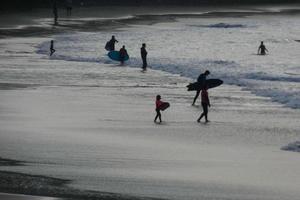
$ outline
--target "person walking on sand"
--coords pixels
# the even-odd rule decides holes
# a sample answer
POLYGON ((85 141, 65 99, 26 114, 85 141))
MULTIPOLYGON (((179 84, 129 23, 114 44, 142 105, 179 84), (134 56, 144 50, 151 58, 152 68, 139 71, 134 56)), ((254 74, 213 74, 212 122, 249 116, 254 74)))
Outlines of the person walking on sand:
POLYGON ((262 40, 261 43, 258 49, 258 55, 266 55, 266 51, 267 53, 268 51, 265 46, 262 40))
POLYGON ((158 95, 156 97, 156 107, 155 112, 156 110, 156 115, 154 119, 154 123, 158 123, 156 122, 157 120, 158 117, 159 119, 159 123, 163 122, 162 121, 161 117, 160 106, 164 103, 161 101, 161 97, 162 96, 158 95))
POLYGON ((146 45, 147 44, 143 43, 141 49, 141 57, 143 62, 143 66, 142 67, 143 71, 146 71, 147 69, 147 56, 146 45))
POLYGON ((127 50, 125 49, 125 45, 123 45, 123 47, 119 50, 120 56, 120 61, 121 63, 119 64, 124 65, 125 58, 128 54, 127 55, 127 50))
MULTIPOLYGON (((197 81, 199 85, 200 86, 204 85, 206 81, 206 77, 210 74, 210 71, 206 70, 204 73, 200 74, 197 80, 197 81)), ((196 92, 196 94, 193 101, 192 105, 195 105, 195 103, 197 99, 199 96, 201 89, 201 87, 199 87, 199 88, 196 92)))
POLYGON ((200 121, 204 116, 205 118, 205 123, 209 122, 208 117, 208 107, 212 106, 210 104, 209 96, 208 98, 207 86, 204 86, 204 87, 201 92, 201 103, 203 110, 202 114, 200 116, 197 121, 199 124, 200 122, 200 121))
POLYGON ((55 41, 51 40, 50 45, 50 56, 52 56, 56 50, 54 48, 54 42, 55 41))

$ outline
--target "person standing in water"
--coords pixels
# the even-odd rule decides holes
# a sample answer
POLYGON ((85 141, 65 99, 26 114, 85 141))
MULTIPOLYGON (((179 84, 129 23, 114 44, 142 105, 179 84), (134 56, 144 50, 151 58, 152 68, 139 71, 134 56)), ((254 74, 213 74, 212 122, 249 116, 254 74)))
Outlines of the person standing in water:
POLYGON ((143 62, 143 66, 142 67, 143 71, 146 71, 147 67, 147 56, 146 45, 147 44, 143 43, 141 49, 141 57, 143 62))
POLYGON ((54 42, 55 41, 51 40, 50 45, 50 56, 52 56, 56 50, 54 48, 54 42))
POLYGON ((118 40, 116 40, 114 35, 112 35, 112 37, 110 41, 108 43, 108 47, 109 51, 114 51, 115 49, 115 43, 118 43, 118 40))
POLYGON ((267 53, 268 51, 265 46, 262 40, 261 43, 258 49, 258 55, 266 55, 266 51, 267 53))
MULTIPOLYGON (((210 73, 207 69, 204 73, 200 74, 197 80, 197 81, 199 85, 200 86, 204 85, 206 81, 206 78, 210 73)), ((196 92, 196 94, 193 101, 192 105, 195 105, 195 103, 197 99, 199 96, 201 89, 200 90, 201 86, 196 92)))
POLYGON ((120 55, 120 59, 121 65, 124 65, 125 58, 128 54, 127 55, 127 50, 125 49, 125 45, 123 45, 123 46, 119 51, 120 55))
POLYGON ((208 86, 204 86, 204 87, 201 92, 201 103, 203 110, 202 114, 200 116, 197 121, 199 124, 200 122, 200 120, 204 117, 205 117, 205 121, 206 123, 209 122, 208 117, 208 107, 210 107, 210 101, 208 96, 207 87, 208 86))
POLYGON ((160 109, 159 107, 164 103, 161 101, 161 97, 162 96, 158 95, 156 97, 156 103, 155 101, 156 107, 155 112, 156 110, 156 115, 154 121, 155 124, 157 120, 158 117, 159 119, 159 123, 160 123, 162 122, 160 109))

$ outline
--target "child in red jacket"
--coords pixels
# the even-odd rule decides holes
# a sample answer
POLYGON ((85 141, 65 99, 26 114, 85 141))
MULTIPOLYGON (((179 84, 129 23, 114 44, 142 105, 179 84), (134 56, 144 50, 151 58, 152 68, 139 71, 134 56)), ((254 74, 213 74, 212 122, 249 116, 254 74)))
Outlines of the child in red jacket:
POLYGON ((154 121, 155 124, 158 117, 160 121, 159 123, 161 123, 162 122, 161 117, 160 109, 158 108, 164 103, 161 101, 161 97, 162 96, 158 95, 156 97, 156 109, 155 109, 157 114, 156 115, 154 121))

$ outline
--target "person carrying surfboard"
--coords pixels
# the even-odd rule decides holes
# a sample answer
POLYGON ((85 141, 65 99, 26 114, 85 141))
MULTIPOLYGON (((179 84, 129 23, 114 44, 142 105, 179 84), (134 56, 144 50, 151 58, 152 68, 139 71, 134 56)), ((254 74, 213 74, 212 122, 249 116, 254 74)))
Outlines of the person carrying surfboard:
POLYGON ((125 45, 123 45, 121 49, 119 51, 120 55, 120 59, 121 65, 125 65, 124 64, 125 57, 129 54, 127 54, 127 50, 125 49, 125 45))
POLYGON ((267 53, 268 51, 265 46, 262 40, 261 43, 258 49, 258 55, 266 55, 266 51, 267 53))
MULTIPOLYGON (((206 81, 206 77, 210 74, 210 71, 206 70, 204 73, 200 74, 198 78, 197 79, 197 83, 199 84, 199 88, 201 88, 200 86, 204 85, 206 81)), ((195 103, 197 99, 199 96, 201 89, 197 89, 199 90, 196 90, 196 94, 193 101, 192 105, 195 105, 195 103)))
POLYGON ((160 106, 165 102, 161 101, 161 97, 162 96, 158 95, 156 97, 156 110, 155 108, 156 112, 156 115, 154 121, 155 124, 157 120, 158 117, 159 119, 159 123, 163 122, 162 121, 161 117, 160 106))
POLYGON ((200 116, 197 121, 199 124, 200 122, 200 120, 204 117, 205 117, 205 121, 206 123, 209 122, 208 118, 207 114, 208 116, 208 107, 210 107, 210 101, 208 96, 207 87, 206 85, 205 85, 201 92, 201 103, 203 110, 202 114, 200 116))
POLYGON ((115 49, 115 43, 117 42, 118 44, 118 40, 116 40, 114 35, 113 34, 111 40, 106 43, 105 48, 106 50, 110 51, 114 51, 115 49))
POLYGON ((143 62, 143 66, 142 67, 143 71, 146 71, 147 67, 147 58, 146 60, 147 56, 146 45, 147 44, 143 43, 141 49, 141 57, 143 62))

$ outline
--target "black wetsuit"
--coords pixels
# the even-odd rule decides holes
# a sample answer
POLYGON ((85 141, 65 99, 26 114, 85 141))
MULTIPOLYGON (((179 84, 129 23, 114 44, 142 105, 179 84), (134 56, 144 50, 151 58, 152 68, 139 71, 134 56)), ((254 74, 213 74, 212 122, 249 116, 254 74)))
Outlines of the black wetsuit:
POLYGON ((259 47, 260 53, 261 55, 265 55, 267 50, 264 44, 261 44, 259 47))
POLYGON ((147 66, 147 58, 146 60, 147 56, 147 52, 144 46, 143 48, 142 46, 141 51, 141 56, 143 63, 143 68, 142 66, 143 70, 146 70, 147 66))
MULTIPOLYGON (((204 73, 202 74, 200 74, 197 80, 197 81, 199 85, 203 85, 204 84, 206 80, 206 76, 208 76, 204 73)), ((196 91, 196 94, 193 101, 192 105, 194 105, 196 101, 199 96, 201 90, 200 89, 196 91)))

